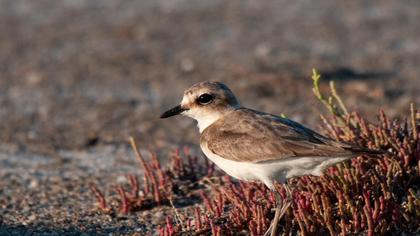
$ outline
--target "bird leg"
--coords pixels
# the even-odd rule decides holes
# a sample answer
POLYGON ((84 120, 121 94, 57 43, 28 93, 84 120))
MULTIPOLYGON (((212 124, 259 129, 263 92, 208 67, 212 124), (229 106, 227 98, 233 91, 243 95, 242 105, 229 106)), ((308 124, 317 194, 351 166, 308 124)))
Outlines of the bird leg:
POLYGON ((277 229, 277 225, 280 217, 280 213, 283 205, 282 203, 282 199, 279 193, 275 190, 273 190, 273 192, 275 195, 276 201, 276 205, 275 216, 270 225, 270 226, 264 235, 265 236, 272 236, 276 234, 277 229))
POLYGON ((292 193, 288 185, 286 184, 283 185, 283 186, 286 192, 286 199, 284 199, 285 201, 283 204, 280 214, 282 218, 283 214, 284 215, 290 206, 292 202, 293 198, 292 200, 292 193))
POLYGON ((278 223, 281 219, 282 217, 290 206, 292 202, 292 196, 290 188, 285 184, 284 183, 284 187, 286 191, 286 198, 284 203, 283 200, 281 196, 278 191, 275 190, 273 191, 275 195, 276 201, 276 209, 274 218, 269 228, 264 235, 264 236, 268 236, 268 235, 272 236, 276 236, 277 234, 277 229, 278 223))
POLYGON ((283 200, 281 196, 278 191, 275 191, 276 203, 276 209, 274 218, 271 225, 272 225, 271 234, 269 235, 274 236, 276 236, 277 232, 277 229, 278 223, 280 220, 282 216, 281 212, 284 210, 282 210, 284 206, 283 200))

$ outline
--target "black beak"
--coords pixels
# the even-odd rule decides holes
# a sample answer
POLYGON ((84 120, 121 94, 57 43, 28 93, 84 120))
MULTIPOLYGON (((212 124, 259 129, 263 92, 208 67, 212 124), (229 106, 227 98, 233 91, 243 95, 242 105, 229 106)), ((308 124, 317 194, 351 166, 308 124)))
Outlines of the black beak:
POLYGON ((181 105, 179 105, 163 113, 160 117, 161 119, 166 118, 177 115, 188 109, 182 108, 181 105))

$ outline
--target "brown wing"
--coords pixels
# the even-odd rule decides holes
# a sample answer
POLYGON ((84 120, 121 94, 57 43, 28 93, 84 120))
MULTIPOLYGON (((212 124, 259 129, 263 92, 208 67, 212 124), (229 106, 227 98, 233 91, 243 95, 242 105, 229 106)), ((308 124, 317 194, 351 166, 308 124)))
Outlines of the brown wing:
POLYGON ((353 156, 358 149, 354 149, 351 145, 335 141, 319 134, 291 120, 268 114, 259 112, 244 108, 240 108, 230 113, 204 130, 201 136, 201 143, 216 154, 224 158, 236 161, 259 162, 267 162, 290 157, 328 157, 353 156))

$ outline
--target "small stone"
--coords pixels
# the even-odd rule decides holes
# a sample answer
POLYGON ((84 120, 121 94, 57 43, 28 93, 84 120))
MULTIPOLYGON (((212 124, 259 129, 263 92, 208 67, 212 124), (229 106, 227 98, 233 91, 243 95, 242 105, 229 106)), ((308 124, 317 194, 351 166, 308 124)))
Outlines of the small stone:
POLYGON ((28 73, 26 77, 26 81, 28 85, 35 85, 39 84, 42 80, 42 79, 41 75, 37 72, 31 72, 29 73, 28 73))
POLYGON ((117 177, 116 182, 121 183, 127 183, 127 178, 124 176, 121 175, 117 177))
POLYGON ((32 179, 29 184, 29 188, 31 189, 35 189, 39 187, 39 182, 37 180, 33 179, 32 179))
POLYGON ((195 64, 193 60, 189 58, 183 58, 180 63, 180 67, 183 72, 188 72, 186 73, 192 72, 195 68, 195 64))
POLYGON ((37 217, 37 216, 33 214, 34 215, 30 215, 28 218, 28 221, 31 222, 35 221, 37 217))
POLYGON ((261 59, 266 58, 269 56, 271 50, 269 46, 266 44, 260 43, 262 44, 258 44, 254 50, 254 56, 261 59))

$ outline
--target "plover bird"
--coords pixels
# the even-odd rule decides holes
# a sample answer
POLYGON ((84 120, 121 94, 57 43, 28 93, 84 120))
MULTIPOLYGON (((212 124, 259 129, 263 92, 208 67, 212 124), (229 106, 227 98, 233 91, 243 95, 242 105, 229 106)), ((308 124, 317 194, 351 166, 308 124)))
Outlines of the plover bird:
POLYGON ((287 184, 288 178, 306 175, 320 176, 326 168, 362 154, 378 154, 382 152, 357 147, 347 143, 340 142, 324 136, 292 120, 274 115, 242 107, 231 90, 225 85, 219 82, 213 82, 205 81, 194 85, 185 91, 181 104, 163 113, 160 118, 165 118, 180 114, 197 120, 200 133, 200 147, 207 157, 228 174, 238 179, 246 181, 261 181, 276 195, 276 207, 275 216, 266 234, 276 235, 278 222, 284 214, 292 202, 291 192, 287 184), (285 188, 287 197, 283 200, 275 187, 274 182, 282 183, 285 188))

